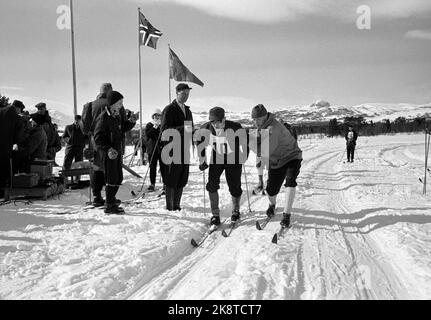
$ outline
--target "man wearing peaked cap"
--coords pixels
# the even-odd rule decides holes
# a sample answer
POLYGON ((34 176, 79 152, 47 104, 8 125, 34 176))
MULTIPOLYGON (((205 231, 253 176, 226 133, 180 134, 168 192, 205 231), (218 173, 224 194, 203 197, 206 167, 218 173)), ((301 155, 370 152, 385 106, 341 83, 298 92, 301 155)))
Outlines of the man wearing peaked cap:
POLYGON ((161 161, 161 150, 160 135, 161 115, 162 113, 160 109, 155 109, 152 115, 152 121, 148 122, 145 129, 146 143, 146 150, 150 168, 150 185, 147 190, 147 191, 151 192, 155 190, 156 177, 157 173, 157 164, 159 164, 161 173, 163 169, 163 165, 161 161))
POLYGON ((228 134, 239 133, 242 128, 241 123, 226 120, 225 115, 225 110, 220 107, 214 107, 209 112, 209 122, 202 125, 200 131, 202 138, 205 137, 205 140, 198 141, 200 161, 199 169, 203 171, 209 168, 208 181, 206 188, 209 194, 212 217, 209 224, 217 226, 220 225, 220 215, 218 190, 220 189, 220 176, 224 171, 232 201, 232 212, 231 221, 236 222, 240 217, 240 203, 242 192, 241 184, 242 166, 247 159, 248 155, 247 133, 243 130, 244 136, 238 135, 239 139, 236 139, 234 135, 230 136, 228 134), (212 146, 212 150, 208 166, 206 158, 206 150, 207 146, 212 146))
POLYGON ((163 152, 162 157, 163 168, 162 172, 163 180, 166 186, 166 209, 170 211, 176 211, 181 210, 180 206, 183 189, 188 183, 190 160, 190 150, 192 142, 193 122, 193 117, 189 106, 185 105, 188 99, 191 88, 186 83, 181 83, 176 86, 176 98, 172 103, 165 107, 162 113, 161 125, 162 137, 162 149, 166 146, 171 146, 173 142, 166 140, 170 137, 164 137, 163 132, 168 129, 173 129, 178 131, 181 138, 180 145, 181 149, 180 154, 174 155, 174 159, 181 160, 169 164, 169 159, 163 159, 163 152))

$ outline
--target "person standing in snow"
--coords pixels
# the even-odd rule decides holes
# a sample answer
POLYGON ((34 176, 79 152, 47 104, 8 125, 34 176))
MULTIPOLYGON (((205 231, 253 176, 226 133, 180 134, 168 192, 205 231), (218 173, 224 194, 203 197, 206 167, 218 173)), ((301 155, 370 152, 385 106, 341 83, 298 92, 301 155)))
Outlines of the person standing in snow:
POLYGON ((150 169, 150 185, 147 190, 147 191, 151 192, 155 190, 156 177, 157 173, 157 164, 159 163, 160 168, 162 169, 161 156, 160 132, 161 118, 161 113, 162 113, 160 109, 156 109, 152 116, 152 121, 147 124, 145 129, 146 143, 146 152, 147 152, 150 169))
POLYGON ((356 131, 354 130, 352 126, 349 126, 349 130, 347 132, 345 136, 346 142, 347 158, 347 162, 354 162, 354 153, 356 145, 356 141, 358 137, 358 135, 356 131))
MULTIPOLYGON (((188 144, 192 142, 187 139, 186 135, 193 133, 193 117, 189 106, 184 105, 188 99, 191 88, 186 83, 179 83, 176 88, 177 97, 172 103, 165 107, 162 113, 161 126, 162 133, 169 129, 173 129, 178 131, 180 136, 181 141, 180 146, 181 150, 179 155, 173 155, 180 157, 180 163, 174 163, 166 164, 162 154, 163 169, 162 172, 163 180, 166 186, 166 209, 170 211, 178 211, 182 209, 180 205, 184 186, 187 186, 189 175, 189 159, 190 157, 188 144)), ((163 147, 171 143, 171 141, 165 141, 162 134, 163 147)))
POLYGON ((124 209, 119 206, 120 201, 115 196, 122 182, 123 178, 122 166, 123 162, 123 145, 122 147, 124 133, 130 130, 135 126, 137 119, 137 115, 132 115, 129 120, 123 121, 119 111, 123 108, 123 97, 120 92, 112 91, 107 94, 107 106, 97 119, 94 131, 94 140, 97 149, 102 155, 101 163, 106 183, 106 203, 105 214, 124 214, 124 209))
MULTIPOLYGON (((268 217, 274 217, 276 209, 276 200, 282 184, 286 180, 285 202, 281 226, 288 227, 290 223, 291 212, 295 196, 297 183, 296 180, 299 174, 302 160, 302 152, 298 145, 296 140, 289 131, 283 124, 276 120, 272 113, 268 113, 265 107, 261 103, 252 109, 251 116, 258 130, 268 129, 269 133, 269 141, 266 141, 269 149, 267 153, 263 151, 261 160, 267 164, 268 170, 268 177, 266 189, 269 201, 269 206, 266 212, 268 217)), ((255 139, 257 143, 257 137, 250 134, 250 140, 255 139)), ((251 142, 251 146, 256 145, 251 142)), ((262 146, 264 145, 262 140, 262 146)))
POLYGON ((73 161, 78 162, 83 161, 83 150, 85 146, 87 138, 82 131, 82 119, 81 115, 75 115, 75 121, 73 124, 66 126, 66 127, 62 136, 63 139, 66 143, 65 156, 64 158, 63 169, 70 169, 73 161))
MULTIPOLYGON (((240 218, 240 203, 242 192, 241 184, 242 166, 248 157, 240 157, 240 151, 241 142, 244 142, 244 147, 247 148, 247 135, 244 130, 244 137, 237 138, 228 136, 229 132, 237 132, 242 129, 241 123, 226 120, 225 115, 225 110, 220 107, 214 107, 209 112, 209 121, 201 126, 201 130, 206 129, 210 136, 206 137, 205 142, 201 141, 198 145, 205 144, 200 155, 202 160, 199 169, 203 171, 209 168, 209 173, 208 182, 206 186, 209 196, 212 215, 210 225, 220 225, 219 197, 218 192, 220 188, 220 175, 224 172, 231 196, 232 200, 232 213, 231 220, 234 222, 240 218), (208 166, 206 158, 205 146, 211 146, 212 151, 208 166), (232 161, 227 161, 230 154, 232 157, 232 161)), ((241 152, 247 152, 245 149, 241 152)))

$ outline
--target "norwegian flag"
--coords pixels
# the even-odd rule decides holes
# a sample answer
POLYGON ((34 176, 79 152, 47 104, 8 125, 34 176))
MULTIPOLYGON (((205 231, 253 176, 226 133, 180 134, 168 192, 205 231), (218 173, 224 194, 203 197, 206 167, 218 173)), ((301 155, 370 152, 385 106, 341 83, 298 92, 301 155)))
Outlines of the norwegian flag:
POLYGON ((157 44, 157 40, 162 36, 162 32, 157 29, 151 25, 151 24, 141 12, 138 13, 140 13, 139 18, 139 28, 140 38, 139 36, 140 45, 148 46, 153 48, 156 49, 157 44))

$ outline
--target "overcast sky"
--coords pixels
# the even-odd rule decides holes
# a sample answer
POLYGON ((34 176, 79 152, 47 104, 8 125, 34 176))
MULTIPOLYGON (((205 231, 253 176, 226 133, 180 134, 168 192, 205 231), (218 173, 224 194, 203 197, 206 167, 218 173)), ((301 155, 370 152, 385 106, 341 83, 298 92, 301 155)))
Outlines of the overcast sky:
MULTIPOLYGON (((138 79, 137 10, 138 6, 152 24, 163 32, 157 50, 142 46, 143 99, 144 119, 148 119, 155 107, 163 108, 168 102, 168 43, 187 67, 206 84, 204 88, 194 85, 188 104, 196 111, 206 110, 218 104, 231 111, 251 109, 255 104, 262 103, 272 109, 296 105, 308 105, 317 100, 324 99, 335 105, 354 105, 371 102, 404 103, 431 103, 431 0, 376 0, 372 1, 352 0, 157 0, 74 0, 76 54, 79 112, 84 103, 95 98, 102 82, 109 82, 125 96, 125 106, 135 111, 139 110, 138 79), (356 9, 362 5, 369 5, 371 9, 371 30, 359 30, 356 23, 359 16, 356 9)), ((0 0, 0 92, 12 99, 21 99, 29 107, 40 101, 48 101, 48 107, 73 114, 70 31, 57 29, 57 6, 68 4, 68 0, 0 0)))

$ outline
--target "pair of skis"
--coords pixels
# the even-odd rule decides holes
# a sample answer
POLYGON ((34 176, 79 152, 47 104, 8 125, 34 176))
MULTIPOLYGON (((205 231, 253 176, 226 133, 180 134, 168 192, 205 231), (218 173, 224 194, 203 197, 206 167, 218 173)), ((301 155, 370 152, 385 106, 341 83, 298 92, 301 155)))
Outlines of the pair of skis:
MULTIPOLYGON (((192 238, 190 243, 195 247, 201 246, 210 235, 219 229, 219 227, 223 225, 228 219, 225 219, 219 226, 211 225, 207 230, 201 237, 199 242, 192 238)), ((231 221, 227 229, 228 231, 224 229, 222 231, 222 236, 226 238, 229 237, 240 221, 231 221)), ((282 238, 285 232, 290 227, 281 226, 279 230, 274 235, 272 239, 272 243, 277 244, 279 239, 282 238)), ((260 223, 258 219, 256 222, 256 226, 257 230, 263 230, 273 217, 268 217, 263 220, 260 223)))
MULTIPOLYGON (((290 228, 291 227, 285 226, 281 226, 278 231, 274 235, 271 242, 275 244, 277 244, 279 239, 282 238, 286 230, 290 228)), ((264 229, 269 222, 270 222, 273 217, 267 217, 261 222, 260 223, 258 219, 256 222, 256 229, 260 231, 264 229)))
MULTIPOLYGON (((219 225, 210 225, 207 230, 201 237, 200 241, 198 242, 193 238, 191 239, 191 243, 194 247, 198 247, 202 245, 209 236, 220 228, 220 226, 224 225, 225 223, 229 218, 227 218, 219 225)), ((228 228, 228 232, 226 232, 223 228, 222 233, 223 237, 229 237, 236 225, 238 221, 235 222, 231 221, 228 228)))

